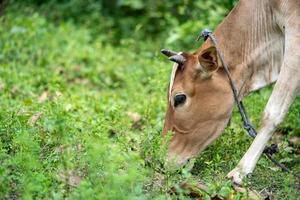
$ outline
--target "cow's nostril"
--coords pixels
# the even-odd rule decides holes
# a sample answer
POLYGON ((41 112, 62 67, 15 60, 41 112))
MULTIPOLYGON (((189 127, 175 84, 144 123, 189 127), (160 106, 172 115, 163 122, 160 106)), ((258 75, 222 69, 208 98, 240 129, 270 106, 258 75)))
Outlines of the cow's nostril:
POLYGON ((175 95, 174 98, 174 107, 176 107, 181 104, 183 104, 186 100, 186 95, 182 94, 177 94, 179 95, 175 95))

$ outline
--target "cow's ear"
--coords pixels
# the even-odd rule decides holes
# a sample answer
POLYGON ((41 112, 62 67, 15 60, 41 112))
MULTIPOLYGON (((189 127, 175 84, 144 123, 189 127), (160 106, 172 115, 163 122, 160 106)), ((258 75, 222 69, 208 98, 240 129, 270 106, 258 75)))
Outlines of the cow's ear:
POLYGON ((203 50, 200 54, 198 60, 199 58, 200 68, 202 72, 210 74, 215 71, 216 71, 218 67, 217 52, 215 47, 210 47, 210 48, 203 50))

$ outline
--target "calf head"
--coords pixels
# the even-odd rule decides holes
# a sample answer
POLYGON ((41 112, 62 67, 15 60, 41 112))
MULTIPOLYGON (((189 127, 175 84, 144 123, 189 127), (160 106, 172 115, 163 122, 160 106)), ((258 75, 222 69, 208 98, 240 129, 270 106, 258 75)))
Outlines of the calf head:
POLYGON ((172 51, 166 50, 161 51, 164 55, 168 56, 170 60, 174 62, 168 94, 168 106, 163 129, 163 135, 170 131, 174 132, 169 145, 168 154, 168 161, 174 162, 178 165, 182 165, 190 158, 195 156, 215 139, 218 137, 226 125, 230 117, 234 103, 231 90, 226 76, 220 66, 215 47, 208 47, 192 54, 186 53, 177 53, 172 51))

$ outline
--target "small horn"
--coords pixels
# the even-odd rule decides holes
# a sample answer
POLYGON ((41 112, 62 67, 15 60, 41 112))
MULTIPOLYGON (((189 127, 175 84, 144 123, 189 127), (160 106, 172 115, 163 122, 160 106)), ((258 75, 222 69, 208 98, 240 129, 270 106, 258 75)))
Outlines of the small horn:
POLYGON ((182 55, 180 55, 176 54, 178 55, 174 55, 170 57, 169 56, 169 60, 170 60, 179 64, 183 65, 186 60, 182 55))
POLYGON ((179 54, 176 52, 171 50, 163 49, 162 48, 161 53, 167 56, 168 57, 173 56, 179 54))

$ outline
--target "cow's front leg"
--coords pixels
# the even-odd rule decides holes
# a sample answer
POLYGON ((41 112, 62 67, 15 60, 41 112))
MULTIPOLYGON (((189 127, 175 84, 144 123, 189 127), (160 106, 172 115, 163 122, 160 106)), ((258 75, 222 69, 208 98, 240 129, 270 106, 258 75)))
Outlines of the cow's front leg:
POLYGON ((279 76, 278 80, 274 87, 273 91, 270 98, 264 111, 262 123, 261 127, 256 137, 250 147, 245 154, 236 167, 227 176, 233 180, 236 184, 241 184, 244 177, 249 174, 252 173, 258 160, 262 153, 269 139, 270 139, 276 128, 282 121, 289 108, 295 97, 300 88, 300 69, 295 70, 290 68, 289 69, 290 65, 285 64, 281 67, 283 67, 282 71, 279 76))
POLYGON ((274 130, 271 125, 265 125, 260 131, 248 150, 238 164, 227 176, 229 178, 233 180, 233 182, 240 185, 241 184, 244 177, 252 173, 258 160, 262 153, 268 141, 271 137, 274 130))

